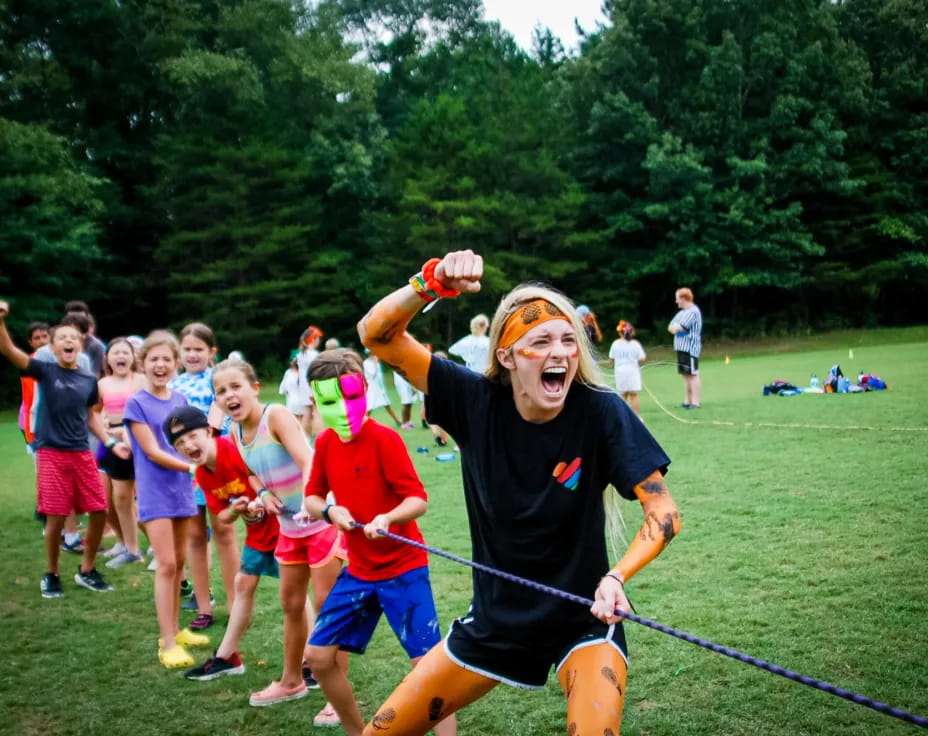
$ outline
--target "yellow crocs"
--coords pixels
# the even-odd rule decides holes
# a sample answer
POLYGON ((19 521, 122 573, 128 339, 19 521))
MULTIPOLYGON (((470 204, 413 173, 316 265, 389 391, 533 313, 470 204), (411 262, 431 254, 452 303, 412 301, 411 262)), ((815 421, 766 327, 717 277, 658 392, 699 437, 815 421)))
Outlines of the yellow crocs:
POLYGON ((159 647, 159 662, 166 668, 192 667, 196 662, 189 653, 179 643, 172 648, 165 650, 159 647))
POLYGON ((175 640, 178 645, 185 646, 208 646, 210 643, 210 638, 205 635, 195 633, 188 628, 184 628, 175 636, 175 640))

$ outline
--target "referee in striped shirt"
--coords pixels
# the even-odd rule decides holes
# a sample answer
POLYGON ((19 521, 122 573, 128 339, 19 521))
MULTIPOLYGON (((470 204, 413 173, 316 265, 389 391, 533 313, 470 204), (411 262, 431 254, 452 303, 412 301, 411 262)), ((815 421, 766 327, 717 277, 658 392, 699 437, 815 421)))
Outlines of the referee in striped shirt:
POLYGON ((674 348, 677 354, 678 372, 684 378, 685 396, 682 408, 690 410, 700 408, 700 397, 701 389, 698 366, 701 346, 702 317, 699 308, 695 305, 692 290, 684 287, 675 291, 675 300, 679 310, 668 326, 668 331, 674 335, 674 348))

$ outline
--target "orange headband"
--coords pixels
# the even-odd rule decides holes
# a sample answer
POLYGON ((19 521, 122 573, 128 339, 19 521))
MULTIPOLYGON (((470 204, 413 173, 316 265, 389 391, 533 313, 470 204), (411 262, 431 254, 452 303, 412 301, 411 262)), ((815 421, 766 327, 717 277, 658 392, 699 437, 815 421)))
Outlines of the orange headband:
POLYGON ((499 341, 499 347, 505 350, 509 348, 532 328, 546 321, 557 319, 570 320, 559 308, 544 299, 536 299, 522 306, 508 318, 499 341))

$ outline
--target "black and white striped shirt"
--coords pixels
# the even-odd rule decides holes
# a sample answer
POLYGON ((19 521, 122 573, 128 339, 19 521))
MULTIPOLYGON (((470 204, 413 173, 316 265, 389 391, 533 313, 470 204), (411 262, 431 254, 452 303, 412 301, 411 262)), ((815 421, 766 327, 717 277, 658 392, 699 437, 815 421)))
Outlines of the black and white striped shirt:
POLYGON ((678 312, 671 322, 682 326, 685 331, 679 332, 674 335, 674 350, 685 352, 695 357, 700 357, 701 347, 702 316, 698 307, 694 305, 678 312))

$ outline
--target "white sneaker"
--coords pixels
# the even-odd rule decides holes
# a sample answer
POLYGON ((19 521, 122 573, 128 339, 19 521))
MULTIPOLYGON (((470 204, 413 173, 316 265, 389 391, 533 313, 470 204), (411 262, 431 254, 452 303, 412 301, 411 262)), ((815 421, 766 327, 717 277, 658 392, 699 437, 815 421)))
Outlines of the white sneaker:
POLYGON ((113 558, 106 563, 106 568, 118 568, 126 564, 143 562, 144 558, 139 554, 132 553, 127 550, 121 554, 113 558))
POLYGON ((118 542, 103 554, 103 557, 109 559, 117 556, 122 554, 127 551, 125 546, 122 542, 118 542))
POLYGON ((150 562, 146 569, 149 571, 156 571, 158 567, 157 559, 153 557, 150 562))

